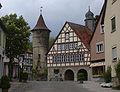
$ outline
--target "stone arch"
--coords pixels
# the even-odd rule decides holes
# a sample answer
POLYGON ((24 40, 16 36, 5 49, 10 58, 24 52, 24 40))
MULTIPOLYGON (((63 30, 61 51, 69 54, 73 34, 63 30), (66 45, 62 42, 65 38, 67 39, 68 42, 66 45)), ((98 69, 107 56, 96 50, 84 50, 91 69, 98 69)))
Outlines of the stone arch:
POLYGON ((67 69, 64 74, 64 79, 70 81, 74 81, 74 74, 73 70, 69 69, 67 69))
MULTIPOLYGON (((79 73, 83 73, 85 77, 84 81, 87 81, 88 79, 88 72, 84 69, 80 69, 77 73, 77 77, 79 73)), ((78 80, 78 79, 77 78, 77 80, 78 80)))

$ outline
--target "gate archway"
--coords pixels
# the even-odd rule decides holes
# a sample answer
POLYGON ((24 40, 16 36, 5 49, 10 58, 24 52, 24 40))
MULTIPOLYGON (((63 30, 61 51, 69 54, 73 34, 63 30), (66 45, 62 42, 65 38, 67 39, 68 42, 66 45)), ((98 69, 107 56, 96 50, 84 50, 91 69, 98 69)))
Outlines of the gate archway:
POLYGON ((66 70, 64 76, 65 74, 65 80, 72 81, 74 81, 74 72, 73 71, 69 69, 70 70, 66 70))
POLYGON ((77 79, 79 82, 78 77, 79 72, 80 73, 83 73, 84 75, 84 81, 87 81, 88 79, 88 74, 86 70, 84 69, 80 69, 77 74, 77 79))

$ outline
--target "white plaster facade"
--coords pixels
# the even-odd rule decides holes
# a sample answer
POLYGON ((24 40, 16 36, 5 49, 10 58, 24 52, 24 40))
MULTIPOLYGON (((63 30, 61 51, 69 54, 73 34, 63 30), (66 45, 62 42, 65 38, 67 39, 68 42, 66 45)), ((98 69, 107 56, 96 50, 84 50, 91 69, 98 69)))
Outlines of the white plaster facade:
POLYGON ((0 20, 1 24, 0 22, 0 77, 3 75, 4 63, 5 58, 4 60, 5 56, 5 46, 6 38, 5 40, 6 36, 4 30, 2 26, 4 25, 2 23, 1 25, 2 22, 0 20))
POLYGON ((115 65, 120 57, 120 11, 119 13, 120 9, 120 0, 107 0, 107 4, 105 18, 104 24, 105 28, 105 60, 106 68, 109 66, 111 66, 112 70, 112 77, 115 78, 116 76, 115 69, 115 65), (114 16, 115 18, 115 30, 116 31, 112 32, 112 23, 111 21, 114 16), (115 50, 116 55, 116 59, 114 60, 113 61, 112 52, 112 48, 113 48, 116 47, 116 52, 115 50))

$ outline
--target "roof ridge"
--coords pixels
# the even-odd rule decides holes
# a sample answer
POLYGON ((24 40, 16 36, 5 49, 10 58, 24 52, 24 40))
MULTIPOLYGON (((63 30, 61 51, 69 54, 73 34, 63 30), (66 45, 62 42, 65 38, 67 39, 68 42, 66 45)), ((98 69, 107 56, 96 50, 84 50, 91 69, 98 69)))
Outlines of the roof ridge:
POLYGON ((85 27, 87 26, 83 25, 76 23, 71 22, 67 21, 65 21, 69 24, 72 24, 81 26, 85 27))

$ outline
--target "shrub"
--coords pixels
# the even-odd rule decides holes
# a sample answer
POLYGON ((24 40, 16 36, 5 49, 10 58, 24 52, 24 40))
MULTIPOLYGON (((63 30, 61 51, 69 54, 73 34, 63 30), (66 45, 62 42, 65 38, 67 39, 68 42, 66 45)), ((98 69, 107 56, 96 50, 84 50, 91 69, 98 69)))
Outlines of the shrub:
POLYGON ((22 72, 21 78, 22 76, 22 80, 26 82, 28 78, 28 73, 24 72, 23 74, 22 72))
POLYGON ((111 76, 111 67, 107 67, 107 70, 104 74, 104 79, 106 83, 112 82, 111 81, 112 77, 111 76))
POLYGON ((113 89, 118 90, 120 90, 120 85, 119 85, 115 87, 113 87, 113 89))
POLYGON ((120 83, 120 60, 119 60, 115 67, 116 75, 120 83))
POLYGON ((78 73, 77 79, 79 80, 77 81, 84 81, 85 79, 85 77, 83 73, 78 73))
POLYGON ((4 75, 6 76, 2 76, 1 78, 0 85, 2 89, 9 89, 10 87, 10 78, 9 80, 8 76, 4 75))

